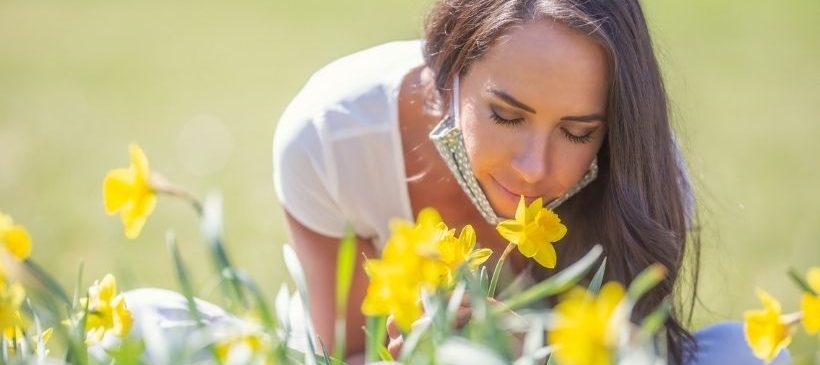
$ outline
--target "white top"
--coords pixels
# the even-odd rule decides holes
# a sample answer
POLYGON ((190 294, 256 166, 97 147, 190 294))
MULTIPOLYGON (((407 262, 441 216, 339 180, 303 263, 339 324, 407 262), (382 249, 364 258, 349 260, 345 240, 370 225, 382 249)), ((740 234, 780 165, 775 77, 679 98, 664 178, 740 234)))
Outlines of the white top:
POLYGON ((412 69, 423 64, 422 40, 390 42, 363 50, 336 60, 318 70, 286 108, 277 125, 273 141, 274 185, 279 201, 292 216, 306 227, 326 236, 342 237, 348 223, 359 236, 373 239, 374 245, 380 251, 389 235, 389 219, 394 218, 413 219, 405 173, 403 152, 398 124, 398 93, 404 76, 412 69))

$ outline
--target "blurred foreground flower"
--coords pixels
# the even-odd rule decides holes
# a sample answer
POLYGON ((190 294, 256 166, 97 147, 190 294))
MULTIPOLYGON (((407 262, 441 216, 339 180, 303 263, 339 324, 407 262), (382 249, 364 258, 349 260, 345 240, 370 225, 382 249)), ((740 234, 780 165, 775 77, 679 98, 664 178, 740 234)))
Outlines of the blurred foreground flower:
POLYGON ((476 239, 475 229, 470 225, 466 225, 462 230, 457 239, 451 231, 441 242, 439 246, 439 251, 441 259, 447 266, 449 270, 447 280, 448 285, 453 285, 455 278, 453 274, 457 271, 459 267, 466 264, 470 271, 474 271, 491 256, 492 250, 487 248, 475 249, 476 239))
POLYGON ((498 224, 497 229, 500 234, 512 244, 516 245, 521 253, 528 258, 532 258, 541 265, 547 268, 554 268, 557 261, 556 251, 552 243, 559 241, 566 235, 567 229, 558 216, 552 211, 543 207, 541 198, 536 199, 527 207, 523 196, 521 196, 515 215, 515 219, 504 221, 498 224))
POLYGON ((0 327, 4 334, 9 334, 14 335, 19 327, 25 327, 26 322, 20 312, 20 307, 24 301, 26 294, 22 285, 18 283, 7 284, 5 280, 0 280, 0 327))
POLYGON ((806 282, 811 290, 813 292, 808 292, 804 294, 801 300, 802 320, 804 328, 808 334, 816 334, 820 329, 820 267, 811 267, 806 275, 806 282))
POLYGON ((156 204, 156 198, 154 190, 149 183, 150 173, 148 161, 142 149, 135 143, 131 143, 129 147, 130 166, 126 168, 116 169, 109 171, 104 180, 103 187, 103 196, 106 213, 113 215, 119 212, 125 229, 125 235, 130 239, 134 239, 138 236, 148 217, 154 209, 156 204))
POLYGON ((782 317, 780 303, 774 298, 762 289, 757 289, 757 295, 762 303, 764 308, 759 310, 749 310, 744 313, 744 335, 755 356, 769 363, 775 358, 782 349, 788 346, 791 341, 791 335, 792 329, 790 324, 782 317))
POLYGON ((236 334, 215 342, 215 352, 219 363, 229 365, 237 364, 268 365, 272 363, 268 357, 270 350, 267 337, 264 333, 256 331, 236 334))
MULTIPOLYGON (((101 281, 96 281, 89 290, 89 297, 80 299, 80 309, 88 308, 86 323, 86 342, 90 344, 96 343, 102 340, 107 332, 122 338, 128 334, 132 326, 132 316, 126 305, 123 295, 117 295, 116 278, 108 273, 101 281)), ((78 317, 82 315, 80 312, 78 317)))
POLYGON ((420 294, 423 288, 432 291, 439 287, 451 285, 456 272, 463 264, 473 269, 485 261, 492 252, 487 249, 475 250, 475 232, 471 226, 465 226, 458 238, 454 237, 455 231, 447 227, 436 210, 432 208, 426 208, 419 212, 416 224, 401 220, 391 222, 391 236, 387 241, 381 259, 368 259, 365 263, 365 270, 371 280, 362 307, 362 312, 369 316, 394 315, 399 327, 407 331, 413 322, 421 316, 420 294))
POLYGON ((15 257, 20 260, 25 260, 31 254, 31 240, 29 234, 23 226, 14 223, 11 217, 0 211, 0 245, 13 255, 15 257))
POLYGON ((618 333, 629 325, 626 316, 617 310, 625 296, 625 289, 618 282, 609 282, 602 287, 599 295, 595 297, 583 288, 577 287, 571 290, 555 308, 556 323, 548 332, 548 341, 551 346, 555 346, 555 357, 561 365, 596 365, 613 364, 615 360, 615 351, 618 345, 618 333))

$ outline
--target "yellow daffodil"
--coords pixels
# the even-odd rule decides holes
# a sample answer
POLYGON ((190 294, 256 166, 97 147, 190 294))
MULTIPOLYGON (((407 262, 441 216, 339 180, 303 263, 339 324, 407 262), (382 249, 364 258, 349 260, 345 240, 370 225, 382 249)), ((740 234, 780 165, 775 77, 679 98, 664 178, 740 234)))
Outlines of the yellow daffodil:
POLYGON ((268 357, 269 352, 266 339, 264 334, 256 332, 247 332, 229 336, 216 342, 215 347, 216 356, 221 364, 231 365, 234 364, 242 364, 267 365, 272 363, 268 357))
POLYGON ((497 231, 511 243, 516 245, 521 253, 528 258, 532 258, 541 265, 547 268, 554 268, 557 261, 556 251, 552 244, 560 240, 566 235, 567 229, 561 222, 560 218, 552 211, 543 207, 541 198, 536 199, 527 207, 523 195, 516 209, 515 219, 503 221, 497 225, 497 231))
POLYGON ((447 274, 447 267, 438 258, 438 248, 440 241, 448 235, 449 231, 442 222, 438 212, 433 209, 423 209, 419 214, 416 224, 401 220, 391 221, 391 237, 387 240, 381 259, 368 259, 365 264, 365 270, 370 280, 365 298, 362 305, 362 312, 367 315, 394 315, 399 328, 407 330, 415 320, 421 316, 420 294, 423 287, 434 288, 443 282, 447 274))
POLYGON ((474 250, 476 242, 474 229, 467 225, 456 239, 454 229, 449 229, 442 221, 438 212, 430 207, 420 211, 415 224, 401 220, 391 221, 391 237, 387 240, 381 259, 368 259, 364 266, 370 281, 361 310, 365 315, 394 315, 396 322, 401 329, 408 330, 413 322, 421 316, 420 296, 423 289, 433 291, 440 287, 452 285, 455 270, 464 263, 474 268, 485 261, 492 251, 484 249, 474 250))
POLYGON ((489 258, 493 251, 487 248, 479 249, 474 249, 476 242, 476 236, 474 228, 470 225, 466 225, 462 230, 458 238, 451 234, 444 238, 439 245, 440 258, 448 268, 448 285, 451 285, 454 279, 454 274, 460 266, 466 264, 471 271, 475 270, 489 258))
POLYGON ((31 240, 29 234, 23 226, 15 224, 10 216, 7 215, 0 212, 0 247, 3 247, 15 257, 20 260, 25 260, 31 254, 31 240))
POLYGON ((16 328, 25 327, 27 322, 21 314, 19 310, 21 305, 25 299, 25 291, 21 284, 17 283, 7 284, 5 280, 0 280, 0 329, 7 334, 15 334, 16 328))
POLYGON ((626 317, 616 311, 625 296, 624 288, 618 283, 610 282, 603 286, 597 298, 593 296, 584 289, 577 287, 570 291, 555 308, 556 321, 553 327, 547 331, 548 342, 551 346, 555 346, 555 356, 558 363, 565 365, 602 365, 614 363, 614 352, 618 344, 618 327, 624 325, 626 317))
POLYGON ((98 342, 103 339, 106 333, 111 333, 119 337, 123 337, 128 334, 132 326, 132 316, 126 305, 123 295, 117 295, 116 278, 108 273, 101 281, 96 281, 89 290, 89 297, 81 299, 80 304, 81 310, 87 306, 88 310, 88 315, 86 319, 86 328, 87 334, 86 341, 90 344, 98 342))
POLYGON ((417 320, 422 314, 421 304, 419 300, 422 286, 422 282, 418 272, 413 272, 412 268, 399 264, 376 259, 370 259, 365 264, 365 270, 370 280, 365 298, 362 304, 362 313, 369 316, 388 315, 394 315, 397 325, 404 330, 409 330, 413 322, 417 320))
POLYGON ((760 358, 768 363, 772 361, 783 348, 787 347, 791 340, 791 330, 786 322, 782 319, 780 303, 766 292, 761 289, 757 289, 757 295, 762 303, 764 308, 760 310, 749 310, 744 313, 744 333, 746 340, 756 357, 760 358))
POLYGON ((802 321, 804 327, 807 333, 814 334, 820 331, 820 267, 811 267, 806 276, 807 283, 814 293, 805 293, 801 299, 802 321))
POLYGON ((150 172, 148 161, 142 149, 137 144, 133 143, 129 147, 130 164, 128 168, 115 169, 108 172, 103 182, 103 192, 104 206, 107 213, 112 215, 119 212, 125 229, 125 235, 130 239, 134 239, 138 236, 148 217, 156 206, 156 198, 154 190, 149 183, 150 172))

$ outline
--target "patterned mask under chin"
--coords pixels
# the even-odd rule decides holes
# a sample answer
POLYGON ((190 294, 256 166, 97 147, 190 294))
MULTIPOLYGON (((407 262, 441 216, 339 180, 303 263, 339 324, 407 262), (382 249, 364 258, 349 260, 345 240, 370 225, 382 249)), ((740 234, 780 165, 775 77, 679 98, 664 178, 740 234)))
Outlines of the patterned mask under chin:
MULTIPOLYGON (((450 104, 452 113, 440 121, 430 133, 429 137, 446 163, 451 172, 461 187, 487 222, 493 225, 500 223, 502 219, 495 213, 472 171, 461 131, 456 125, 456 121, 459 117, 459 80, 458 76, 454 79, 453 97, 450 104)), ((554 209, 590 183, 597 177, 598 169, 596 157, 592 162, 584 176, 562 196, 546 204, 545 208, 554 209)))

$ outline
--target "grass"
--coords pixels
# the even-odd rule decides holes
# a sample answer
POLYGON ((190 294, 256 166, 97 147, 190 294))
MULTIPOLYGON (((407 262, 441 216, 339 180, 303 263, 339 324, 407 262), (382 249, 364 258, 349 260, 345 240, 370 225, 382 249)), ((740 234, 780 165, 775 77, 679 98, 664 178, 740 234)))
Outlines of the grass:
MULTIPOLYGON (((285 276, 279 245, 287 240, 282 214, 273 192, 270 150, 274 126, 283 108, 315 69, 339 56, 389 40, 418 38, 428 1, 207 1, 44 1, 3 0, 0 7, 0 208, 28 227, 35 241, 33 257, 71 287, 79 261, 85 261, 86 278, 102 277, 105 272, 117 273, 123 287, 154 286, 175 289, 171 261, 163 246, 165 229, 178 229, 179 247, 189 263, 202 295, 208 297, 209 264, 189 208, 173 200, 163 200, 138 241, 126 241, 117 220, 103 214, 100 184, 107 168, 127 165, 126 143, 138 140, 156 169, 202 196, 213 188, 223 190, 228 247, 236 262, 258 279, 265 293, 272 294, 285 276)), ((785 275, 787 269, 820 265, 820 172, 817 168, 820 104, 820 26, 816 21, 820 3, 810 0, 784 2, 695 0, 686 2, 645 2, 645 9, 665 73, 674 116, 695 182, 705 225, 702 299, 705 305, 695 314, 698 326, 724 319, 739 319, 743 310, 758 306, 752 288, 760 286, 782 299, 785 310, 797 309, 798 293, 785 275)), ((817 347, 813 339, 797 338, 798 348, 817 347)))

